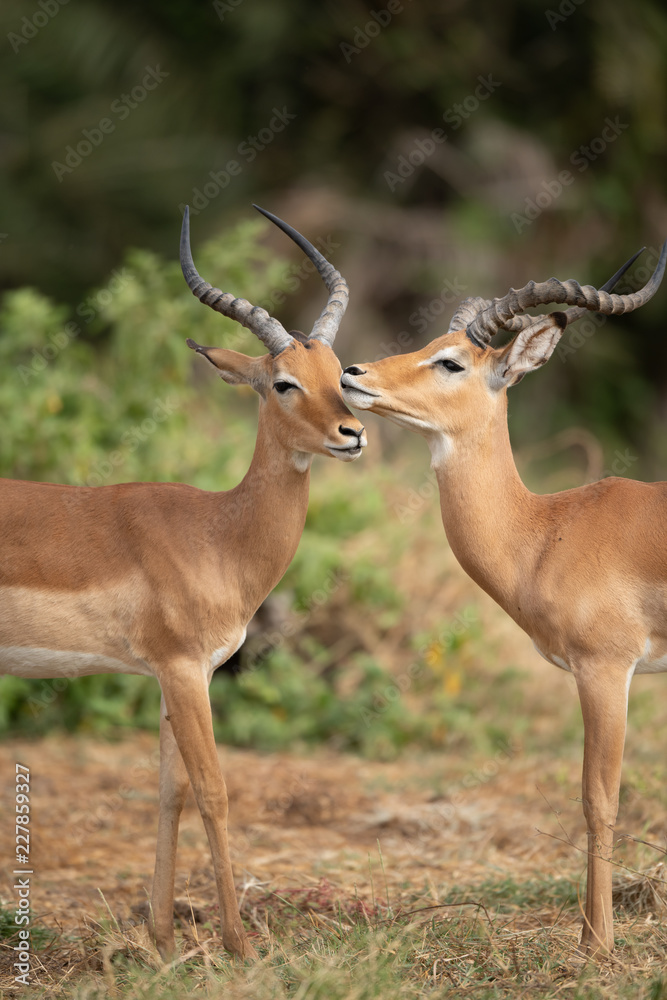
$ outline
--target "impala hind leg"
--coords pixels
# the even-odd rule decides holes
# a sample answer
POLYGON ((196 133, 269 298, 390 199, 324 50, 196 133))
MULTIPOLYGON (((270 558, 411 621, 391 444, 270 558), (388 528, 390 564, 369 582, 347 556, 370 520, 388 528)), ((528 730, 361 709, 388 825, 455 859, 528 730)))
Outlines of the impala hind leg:
POLYGON ((583 809, 587 824, 588 848, 588 865, 585 915, 580 948, 588 955, 602 955, 610 953, 614 946, 612 900, 612 857, 614 826, 617 818, 621 772, 627 717, 627 672, 588 667, 576 675, 584 725, 584 751, 582 793, 583 809))
POLYGON ((165 723, 172 726, 174 738, 191 784, 208 837, 219 898, 223 945, 227 951, 241 958, 256 958, 257 954, 247 938, 239 912, 229 854, 227 825, 228 801, 226 788, 219 764, 213 730, 207 680, 199 664, 189 662, 170 665, 168 676, 161 674, 160 680, 169 718, 165 723))
POLYGON ((180 816, 190 784, 187 772, 175 739, 163 696, 160 711, 160 767, 158 832, 155 867, 151 900, 151 927, 160 956, 167 961, 172 959, 176 953, 173 906, 176 856, 180 816))

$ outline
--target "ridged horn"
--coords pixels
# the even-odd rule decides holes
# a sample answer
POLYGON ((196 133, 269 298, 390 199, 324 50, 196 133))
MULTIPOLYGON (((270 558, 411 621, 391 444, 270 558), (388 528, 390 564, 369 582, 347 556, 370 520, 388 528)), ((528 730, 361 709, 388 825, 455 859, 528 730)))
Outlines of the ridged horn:
POLYGON ((292 227, 276 216, 257 205, 252 206, 273 223, 292 239, 313 263, 324 281, 329 293, 328 301, 320 316, 315 323, 309 336, 332 346, 349 301, 349 292, 347 283, 340 273, 308 240, 292 227))
POLYGON ((527 309, 549 304, 564 304, 576 307, 564 311, 567 326, 589 311, 599 312, 605 315, 620 315, 640 307, 650 300, 661 283, 667 261, 667 240, 662 247, 659 260, 653 275, 641 290, 623 295, 613 294, 609 291, 642 251, 636 254, 599 290, 589 285, 582 286, 572 278, 562 282, 554 278, 538 283, 532 281, 519 290, 511 289, 505 296, 493 300, 479 312, 466 328, 467 336, 479 346, 487 345, 493 336, 501 330, 515 331, 533 323, 536 318, 521 316, 527 309))
MULTIPOLYGON (((482 311, 492 305, 492 300, 475 297, 471 297, 463 300, 453 315, 449 325, 448 333, 467 328, 482 311)), ((541 322, 542 317, 526 316, 518 315, 507 321, 501 329, 516 333, 534 324, 541 322)), ((630 267, 646 248, 645 247, 636 252, 599 290, 610 292, 630 267)), ((566 326, 580 318, 587 313, 587 309, 576 306, 562 312, 566 319, 566 326)), ((475 341, 480 348, 485 345, 475 341)))
POLYGON ((233 319, 249 329, 259 338, 273 356, 277 355, 294 341, 292 337, 277 320, 272 317, 263 308, 255 307, 244 299, 237 298, 231 293, 225 293, 206 282, 198 273, 194 265, 190 244, 189 207, 185 206, 180 243, 180 262, 184 277, 193 294, 202 302, 223 315, 233 319))

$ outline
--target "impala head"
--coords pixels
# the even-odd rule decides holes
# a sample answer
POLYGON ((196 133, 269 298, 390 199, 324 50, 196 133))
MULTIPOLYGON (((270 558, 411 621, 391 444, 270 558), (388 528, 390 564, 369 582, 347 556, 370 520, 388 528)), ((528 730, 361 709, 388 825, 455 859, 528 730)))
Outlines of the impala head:
POLYGON ((519 291, 513 289, 504 297, 491 301, 478 298, 465 299, 450 321, 449 331, 418 351, 346 367, 341 379, 344 400, 355 408, 369 410, 423 434, 440 452, 445 446, 445 454, 462 434, 481 434, 499 412, 505 413, 507 388, 518 383, 524 375, 543 365, 551 356, 566 326, 591 310, 610 316, 631 311, 648 301, 658 288, 664 272, 667 253, 667 241, 663 246, 658 265, 650 280, 640 291, 624 295, 609 293, 639 254, 635 254, 600 290, 570 280, 561 282, 553 278, 541 283, 531 282, 519 291), (524 315, 525 310, 550 303, 564 304, 573 307, 537 317, 524 315), (491 338, 502 329, 517 333, 514 339, 502 348, 491 347, 491 338))
POLYGON ((249 384, 261 397, 264 414, 277 440, 294 455, 297 467, 306 468, 305 456, 321 454, 347 461, 357 459, 366 443, 365 429, 344 404, 340 390, 341 367, 332 346, 348 302, 348 286, 340 274, 306 239, 277 217, 255 206, 297 243, 315 265, 329 291, 328 302, 309 335, 288 331, 264 310, 211 286, 198 275, 192 259, 189 235, 189 209, 185 209, 181 238, 181 264, 184 276, 194 295, 215 310, 238 321, 252 331, 268 349, 269 353, 259 357, 250 357, 229 349, 204 347, 188 339, 188 346, 202 355, 218 370, 219 374, 228 384, 249 384))

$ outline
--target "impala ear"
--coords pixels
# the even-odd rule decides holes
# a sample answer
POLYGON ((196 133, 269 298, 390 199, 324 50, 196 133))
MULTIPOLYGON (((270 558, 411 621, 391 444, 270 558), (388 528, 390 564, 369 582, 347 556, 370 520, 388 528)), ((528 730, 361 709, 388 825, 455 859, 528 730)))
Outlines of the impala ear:
POLYGON ((524 375, 540 367, 549 360, 567 324, 565 312, 553 312, 539 319, 532 325, 525 328, 503 349, 497 355, 494 371, 494 380, 496 389, 516 385, 524 375))
POLYGON ((197 344, 192 339, 188 339, 187 344, 190 348, 203 356, 218 370, 218 374, 230 385, 248 384, 258 392, 263 395, 267 382, 267 377, 265 361, 266 356, 250 357, 235 351, 225 349, 206 347, 197 344))

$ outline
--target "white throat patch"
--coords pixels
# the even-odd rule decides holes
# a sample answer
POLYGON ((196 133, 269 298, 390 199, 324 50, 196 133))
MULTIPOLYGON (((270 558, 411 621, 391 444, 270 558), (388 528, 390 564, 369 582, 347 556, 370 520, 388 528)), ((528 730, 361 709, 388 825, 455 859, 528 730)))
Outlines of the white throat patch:
POLYGON ((294 451, 292 457, 293 465, 298 472, 303 473, 307 472, 311 465, 313 456, 310 453, 294 451))
POLYGON ((452 453, 453 449, 451 438, 442 431, 428 435, 427 441, 431 452, 431 468, 436 469, 441 466, 444 466, 452 453))

